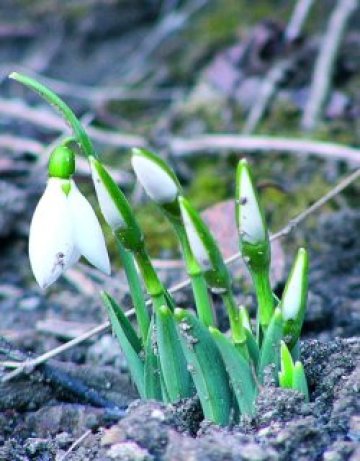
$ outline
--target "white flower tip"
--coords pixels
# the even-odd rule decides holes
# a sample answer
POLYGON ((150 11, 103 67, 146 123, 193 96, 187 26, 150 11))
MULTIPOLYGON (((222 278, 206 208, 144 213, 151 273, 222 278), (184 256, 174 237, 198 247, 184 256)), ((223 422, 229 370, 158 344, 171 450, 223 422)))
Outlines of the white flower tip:
POLYGON ((97 197, 101 212, 105 220, 110 227, 114 231, 126 227, 126 223, 121 214, 119 209, 116 205, 107 188, 102 178, 100 173, 101 169, 105 171, 104 167, 102 166, 100 162, 93 157, 90 157, 90 164, 92 176, 93 181, 97 197))
POLYGON ((308 265, 308 256, 307 251, 303 248, 299 248, 295 261, 290 273, 289 279, 286 285, 281 303, 284 320, 295 320, 298 315, 303 303, 304 291, 304 284, 307 284, 306 277, 307 279, 308 265))
POLYGON ((110 262, 102 230, 94 211, 88 201, 80 192, 73 181, 68 199, 69 215, 72 227, 72 232, 75 246, 86 259, 94 266, 106 274, 110 274, 110 262))
POLYGON ((237 223, 241 239, 252 244, 256 244, 264 242, 267 238, 267 231, 263 219, 262 214, 247 162, 244 158, 239 163, 237 174, 237 195, 236 199, 237 215, 237 223))
POLYGON ((148 156, 140 149, 133 149, 133 155, 131 160, 133 168, 138 179, 151 199, 160 204, 172 203, 177 197, 179 192, 177 183, 168 170, 158 162, 148 156))
POLYGON ((186 201, 183 197, 179 197, 179 203, 183 222, 186 232, 191 250, 200 266, 204 271, 211 269, 211 263, 208 252, 197 230, 194 222, 190 213, 189 214, 188 206, 186 201))

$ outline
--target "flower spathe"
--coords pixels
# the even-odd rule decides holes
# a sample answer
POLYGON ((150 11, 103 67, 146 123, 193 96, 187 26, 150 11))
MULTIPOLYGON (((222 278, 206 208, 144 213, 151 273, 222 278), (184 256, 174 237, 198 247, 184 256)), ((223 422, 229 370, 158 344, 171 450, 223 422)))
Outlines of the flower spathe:
POLYGON ((36 208, 31 222, 29 240, 29 253, 31 268, 39 285, 43 290, 53 283, 69 268, 73 265, 83 256, 93 265, 105 273, 110 275, 110 264, 103 234, 100 225, 94 212, 86 198, 81 194, 73 180, 50 177, 45 191, 36 208))
POLYGON ((176 178, 174 174, 161 159, 151 152, 144 149, 134 148, 131 162, 136 175, 146 192, 152 200, 160 205, 171 203, 176 199, 179 193, 179 186, 176 178))

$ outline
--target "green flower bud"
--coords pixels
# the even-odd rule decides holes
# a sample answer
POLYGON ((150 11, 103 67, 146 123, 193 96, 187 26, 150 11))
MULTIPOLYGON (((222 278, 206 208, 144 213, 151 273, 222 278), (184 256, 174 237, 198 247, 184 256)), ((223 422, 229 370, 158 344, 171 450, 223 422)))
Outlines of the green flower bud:
POLYGON ((240 250, 245 261, 249 267, 268 267, 270 260, 270 246, 268 233, 258 196, 247 161, 244 159, 239 162, 237 170, 236 199, 236 221, 239 233, 240 245, 240 250))
POLYGON ((184 225, 191 250, 203 272, 209 286, 214 289, 224 290, 228 290, 231 284, 229 274, 220 251, 216 242, 206 225, 196 211, 184 197, 180 196, 178 200, 184 225))
POLYGON ((164 210, 168 214, 174 218, 180 218, 180 213, 177 198, 181 191, 181 186, 176 175, 166 162, 151 151, 141 148, 133 148, 131 162, 136 175, 139 181, 145 190, 148 196, 164 210))
POLYGON ((75 170, 75 155, 73 151, 69 147, 64 145, 60 145, 55 148, 51 154, 49 160, 48 167, 48 171, 49 177, 54 177, 64 179, 68 179, 74 174, 75 170))
POLYGON ((290 349, 295 344, 300 335, 306 309, 308 288, 308 272, 309 266, 308 253, 304 248, 300 248, 296 257, 286 284, 280 304, 285 322, 285 336, 286 342, 290 345, 290 349))

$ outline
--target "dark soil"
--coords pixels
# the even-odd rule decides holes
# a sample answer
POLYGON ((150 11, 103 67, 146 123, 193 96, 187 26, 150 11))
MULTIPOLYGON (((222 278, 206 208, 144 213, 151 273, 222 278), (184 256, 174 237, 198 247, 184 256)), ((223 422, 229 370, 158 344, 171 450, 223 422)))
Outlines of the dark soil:
MULTIPOLYGON (((65 460, 182 461, 278 461, 360 461, 360 341, 357 337, 360 330, 360 214, 355 186, 284 240, 275 252, 276 290, 280 294, 296 248, 302 244, 309 248, 311 257, 309 305, 305 323, 301 354, 310 388, 310 403, 305 403, 299 393, 272 387, 263 388, 257 400, 257 417, 233 427, 221 428, 203 420, 198 400, 194 399, 172 405, 139 401, 128 374, 125 361, 115 339, 108 331, 71 349, 55 359, 0 386, 0 461, 61 460, 74 441, 89 431, 85 439, 66 456, 65 460)), ((110 103, 68 95, 67 99, 80 115, 91 109, 96 125, 149 136, 160 150, 172 130, 183 135, 219 130, 239 131, 239 115, 232 105, 250 97, 245 87, 255 79, 259 80, 283 51, 280 45, 282 24, 262 22, 251 29, 243 42, 236 28, 220 39, 209 35, 208 24, 227 12, 209 6, 184 33, 168 37, 161 46, 147 51, 143 38, 151 32, 164 4, 177 2, 96 0, 87 2, 4 0, 0 6, 1 60, 5 63, 17 63, 57 79, 79 84, 118 86, 155 91, 178 86, 187 97, 177 100, 110 103), (251 43, 256 44, 248 49, 248 66, 245 70, 227 58, 251 43), (189 48, 187 34, 198 45, 189 48), (228 78, 218 80, 226 70, 228 78), (225 82, 236 82, 236 89, 225 82)), ((112 278, 102 278, 84 265, 79 265, 45 294, 40 292, 32 277, 27 256, 27 235, 32 212, 45 184, 45 169, 26 148, 0 157, 0 361, 20 361, 51 349, 106 319, 97 294, 104 285, 128 309, 130 302, 123 274, 116 268, 112 278)), ((276 153, 256 163, 258 177, 265 177, 285 190, 285 194, 266 190, 263 194, 273 227, 277 228, 320 196, 349 169, 348 165, 311 158, 297 160, 276 153)), ((354 87, 346 86, 360 65, 353 47, 345 48, 359 38, 354 34, 347 38, 339 67, 348 69, 341 88, 350 102, 337 110, 320 135, 346 142, 358 139, 353 121, 360 105, 354 87)), ((215 162, 198 160, 188 163, 177 160, 174 165, 190 191, 194 184, 194 172, 209 171, 217 177, 223 176, 224 196, 220 197, 213 183, 207 186, 203 205, 233 196, 227 184, 234 176, 233 160, 219 158, 215 162)), ((292 100, 309 80, 309 63, 314 59, 313 44, 305 36, 299 45, 306 55, 306 64, 286 84, 286 101, 292 100)), ((45 144, 53 140, 55 134, 3 117, 0 122, 0 131, 34 138, 45 144)), ((39 105, 37 98, 4 82, 1 96, 18 97, 39 105)), ((295 114, 280 113, 279 119, 269 118, 264 126, 286 131, 295 114)), ((238 299, 252 305, 252 293, 246 281, 236 281, 238 299)), ((181 269, 160 271, 166 284, 170 285, 184 277, 181 269)), ((259 2, 251 17, 269 14, 268 2, 259 2)), ((175 296, 180 306, 191 304, 189 292, 185 290, 175 296)), ((125 161, 109 149, 104 149, 105 156, 118 166, 125 161)), ((219 219, 226 226, 227 215, 219 219)), ((0 377, 9 370, 0 369, 0 377)), ((221 305, 216 304, 221 319, 221 305)))

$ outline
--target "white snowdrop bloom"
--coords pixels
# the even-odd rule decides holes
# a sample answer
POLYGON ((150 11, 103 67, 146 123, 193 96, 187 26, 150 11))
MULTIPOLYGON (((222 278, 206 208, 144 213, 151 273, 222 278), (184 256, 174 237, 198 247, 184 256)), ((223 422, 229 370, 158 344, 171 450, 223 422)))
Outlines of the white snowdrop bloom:
POLYGON ((142 149, 133 149, 133 155, 131 160, 133 168, 138 179, 151 199, 160 205, 174 202, 179 192, 179 187, 170 169, 163 165, 161 160, 157 161, 148 152, 142 149))
POLYGON ((305 249, 301 248, 298 252, 288 280, 286 284, 281 302, 281 307, 284 320, 295 320, 303 308, 306 301, 307 287, 308 263, 308 256, 305 249))
POLYGON ((257 244, 266 240, 267 234, 257 197, 246 160, 242 160, 239 164, 237 182, 237 223, 241 239, 246 242, 253 244, 257 244))
POLYGON ((203 271, 207 271, 211 269, 212 265, 209 256, 209 254, 201 238, 189 213, 186 208, 180 200, 180 208, 183 222, 191 249, 198 263, 203 271))
POLYGON ((101 172, 106 175, 106 172, 102 166, 94 157, 90 158, 90 162, 92 177, 99 205, 103 216, 108 225, 110 226, 113 231, 123 228, 127 227, 127 225, 121 214, 121 212, 115 203, 104 183, 104 181, 101 177, 101 172))
POLYGON ((94 212, 86 198, 79 191, 73 180, 50 177, 45 191, 36 208, 31 222, 29 240, 29 254, 32 270, 37 281, 41 288, 45 289, 59 278, 63 272, 76 263, 82 255, 93 265, 105 273, 110 274, 110 264, 103 234, 100 225, 94 212))

